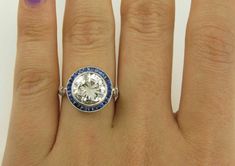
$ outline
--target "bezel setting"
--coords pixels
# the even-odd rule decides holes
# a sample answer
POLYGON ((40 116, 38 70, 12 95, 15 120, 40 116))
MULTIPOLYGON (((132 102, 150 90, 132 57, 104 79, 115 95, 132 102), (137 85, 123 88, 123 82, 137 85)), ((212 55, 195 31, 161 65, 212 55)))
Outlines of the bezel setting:
POLYGON ((69 79, 67 83, 66 92, 68 98, 71 104, 78 110, 82 112, 95 112, 99 111, 105 107, 111 101, 113 94, 113 87, 112 82, 109 76, 103 71, 99 68, 95 67, 84 67, 86 68, 81 68, 79 69, 74 73, 72 75, 69 79), (87 73, 93 73, 97 75, 104 80, 107 89, 105 90, 107 91, 106 95, 103 100, 96 105, 92 105, 90 106, 80 102, 74 97, 72 89, 74 81, 80 76, 87 73))

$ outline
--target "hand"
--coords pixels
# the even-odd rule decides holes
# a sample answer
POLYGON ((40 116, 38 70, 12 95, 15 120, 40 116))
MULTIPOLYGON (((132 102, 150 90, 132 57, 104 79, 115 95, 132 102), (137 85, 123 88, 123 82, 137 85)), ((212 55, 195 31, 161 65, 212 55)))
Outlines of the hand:
MULTIPOLYGON (((112 102, 100 112, 88 114, 79 112, 71 106, 67 98, 63 98, 62 107, 59 106, 58 89, 60 80, 57 58, 57 40, 55 4, 54 0, 20 0, 19 9, 19 21, 18 46, 15 77, 14 96, 9 134, 3 166, 123 166, 235 166, 235 160, 235 12, 235 0, 193 0, 187 32, 185 65, 182 97, 179 111, 176 116, 172 113, 171 102, 171 75, 174 17, 174 0, 122 0, 122 30, 118 80, 120 95, 119 99, 116 103, 112 102)), ((67 0, 64 23, 63 44, 64 52, 62 81, 65 86, 70 75, 80 67, 91 66, 98 66, 108 73, 115 83, 114 19, 110 0, 67 0)))

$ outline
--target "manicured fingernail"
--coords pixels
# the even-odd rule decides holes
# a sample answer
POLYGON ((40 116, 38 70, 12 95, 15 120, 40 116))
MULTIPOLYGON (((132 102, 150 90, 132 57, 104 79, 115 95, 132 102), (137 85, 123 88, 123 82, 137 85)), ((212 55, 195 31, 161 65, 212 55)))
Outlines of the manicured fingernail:
POLYGON ((26 3, 31 6, 36 6, 40 4, 43 0, 26 0, 26 3))

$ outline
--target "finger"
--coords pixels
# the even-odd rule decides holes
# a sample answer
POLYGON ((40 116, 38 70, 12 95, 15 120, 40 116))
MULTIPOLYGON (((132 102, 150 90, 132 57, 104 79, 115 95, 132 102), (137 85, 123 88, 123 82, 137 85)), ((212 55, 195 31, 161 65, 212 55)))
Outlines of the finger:
POLYGON ((58 100, 57 93, 59 80, 58 75, 56 33, 55 1, 46 1, 20 0, 19 6, 18 23, 18 46, 15 73, 15 83, 14 90, 13 109, 7 147, 6 156, 11 158, 11 160, 6 159, 9 163, 5 165, 16 165, 20 162, 23 165, 35 165, 30 162, 37 162, 49 152, 53 144, 57 126, 58 100))
POLYGON ((116 124, 117 123, 121 125, 128 125, 132 122, 134 124, 139 123, 144 122, 148 119, 153 122, 153 121, 159 124, 156 126, 166 126, 162 123, 171 123, 173 119, 171 107, 171 74, 172 56, 174 15, 174 0, 160 0, 156 1, 150 0, 127 0, 122 2, 122 24, 121 47, 119 71, 119 79, 120 97, 117 104, 116 124))
MULTIPOLYGON (((115 67, 114 44, 114 23, 111 2, 110 0, 71 0, 67 1, 65 14, 64 27, 64 59, 63 82, 65 86, 68 79, 77 69, 89 66, 99 67, 107 73, 114 82, 115 80, 115 67)), ((114 107, 113 103, 108 104, 103 110, 98 112, 89 114, 80 112, 71 105, 67 98, 64 98, 62 106, 62 115, 61 115, 59 136, 64 140, 64 136, 72 139, 75 138, 76 144, 78 137, 85 135, 84 131, 92 133, 95 132, 107 132, 107 128, 111 128, 114 107), (76 137, 73 137, 75 133, 76 137)))
MULTIPOLYGON (((201 135, 205 136, 206 141, 213 141, 222 142, 222 137, 227 136, 227 141, 231 139, 235 140, 234 131, 234 124, 235 120, 234 116, 235 104, 235 28, 234 12, 235 8, 235 1, 227 1, 219 0, 215 1, 211 0, 194 0, 192 3, 192 9, 188 26, 186 55, 182 98, 180 110, 178 118, 179 119, 179 123, 184 133, 187 133, 193 140, 193 136, 196 139, 195 135, 201 135)), ((225 146, 222 148, 229 148, 225 146)), ((228 143, 227 145, 232 145, 228 143)))

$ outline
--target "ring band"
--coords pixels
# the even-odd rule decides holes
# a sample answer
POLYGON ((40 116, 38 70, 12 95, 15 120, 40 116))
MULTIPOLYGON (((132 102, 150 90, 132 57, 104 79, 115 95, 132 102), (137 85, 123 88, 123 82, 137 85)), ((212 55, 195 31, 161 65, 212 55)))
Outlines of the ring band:
POLYGON ((110 102, 113 98, 116 101, 118 98, 118 88, 113 87, 113 86, 112 82, 110 78, 104 71, 99 68, 95 67, 84 67, 86 68, 81 68, 79 69, 74 73, 72 75, 68 80, 66 88, 62 86, 59 90, 59 95, 64 96, 66 95, 72 105, 78 110, 82 112, 96 112, 101 110, 110 103, 110 102))

